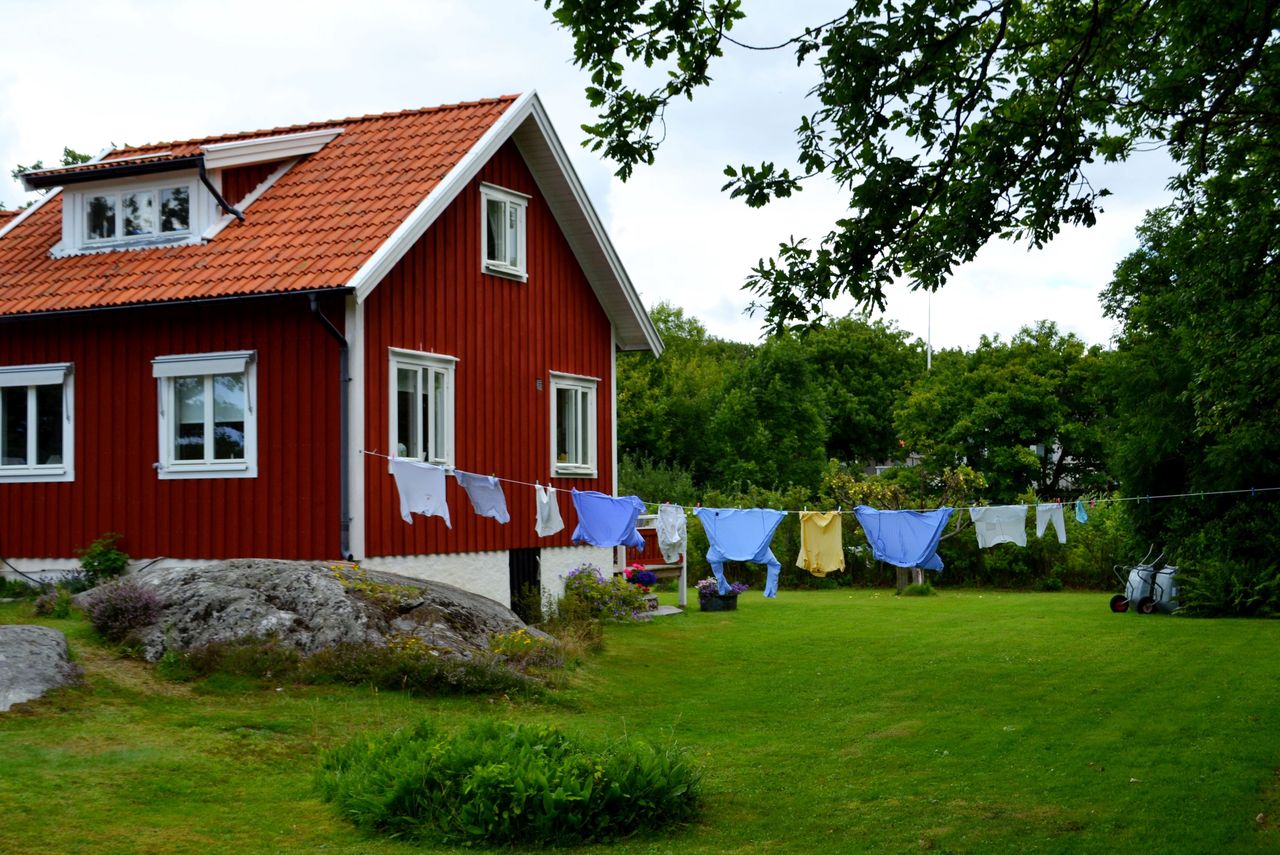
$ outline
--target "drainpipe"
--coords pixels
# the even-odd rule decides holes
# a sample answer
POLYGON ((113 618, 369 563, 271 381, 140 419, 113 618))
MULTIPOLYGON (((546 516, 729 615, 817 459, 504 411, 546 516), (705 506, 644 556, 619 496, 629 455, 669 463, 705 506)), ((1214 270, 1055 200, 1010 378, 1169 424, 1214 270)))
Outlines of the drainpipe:
POLYGON ((348 448, 349 442, 349 421, 348 384, 351 379, 349 375, 349 349, 347 340, 342 334, 319 309, 316 294, 310 294, 309 299, 311 312, 326 330, 339 344, 340 404, 339 416, 340 420, 340 547, 343 558, 349 560, 353 557, 350 548, 350 525, 349 484, 350 480, 348 448))

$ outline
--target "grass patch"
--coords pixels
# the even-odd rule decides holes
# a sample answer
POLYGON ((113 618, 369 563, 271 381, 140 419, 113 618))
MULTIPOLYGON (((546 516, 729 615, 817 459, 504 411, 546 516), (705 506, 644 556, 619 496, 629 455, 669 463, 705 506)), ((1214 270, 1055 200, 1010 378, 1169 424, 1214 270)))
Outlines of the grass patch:
POLYGON ((604 650, 587 659, 552 704, 499 698, 418 697, 350 685, 208 692, 158 679, 145 665, 113 659, 82 620, 32 619, 29 603, 0 604, 0 621, 42 623, 67 631, 88 682, 0 720, 0 802, 5 805, 4 852, 252 852, 411 853, 420 846, 364 836, 310 789, 321 753, 363 732, 408 728, 428 716, 452 733, 481 718, 550 725, 601 740, 627 734, 655 744, 675 737, 704 769, 702 819, 669 838, 642 837, 577 851, 609 853, 1016 852, 1273 852, 1280 848, 1280 656, 1280 621, 1174 619, 1110 613, 1103 594, 1019 594, 950 590, 943 597, 903 598, 886 591, 784 592, 773 602, 748 592, 733 613, 689 613, 648 623, 607 625, 604 650))

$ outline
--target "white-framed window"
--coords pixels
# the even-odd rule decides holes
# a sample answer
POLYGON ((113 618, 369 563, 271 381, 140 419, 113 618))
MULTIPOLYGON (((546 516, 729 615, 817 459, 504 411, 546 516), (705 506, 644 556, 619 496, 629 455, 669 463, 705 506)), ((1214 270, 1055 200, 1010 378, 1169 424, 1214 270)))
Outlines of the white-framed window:
POLYGON ((597 394, 599 379, 555 372, 551 372, 551 426, 553 474, 568 477, 594 477, 597 473, 597 394))
POLYGON ((101 184, 95 183, 64 190, 63 239, 53 254, 60 255, 144 246, 159 246, 195 242, 216 217, 212 196, 203 189, 195 173, 188 171, 164 176, 150 176, 101 184))
POLYGON ((487 272, 519 279, 523 281, 527 279, 526 254, 526 213, 529 196, 482 182, 480 186, 482 201, 482 269, 487 272))
POLYGON ((407 457, 441 466, 454 466, 455 371, 457 359, 449 356, 389 347, 390 383, 390 447, 396 457, 407 457))
POLYGON ((162 356, 153 359, 153 376, 157 379, 159 416, 159 446, 158 477, 162 479, 200 478, 240 478, 257 476, 256 357, 254 350, 162 356))
POLYGON ((71 362, 49 364, 0 367, 0 482, 68 482, 74 480, 73 455, 74 451, 73 374, 71 362))

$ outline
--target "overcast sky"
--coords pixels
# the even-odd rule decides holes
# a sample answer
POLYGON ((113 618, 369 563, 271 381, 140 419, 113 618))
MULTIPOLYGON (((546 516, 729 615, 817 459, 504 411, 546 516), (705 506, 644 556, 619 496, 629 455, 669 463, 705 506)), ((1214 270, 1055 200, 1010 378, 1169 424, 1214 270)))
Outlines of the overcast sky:
MULTIPOLYGON (((613 166, 580 148, 580 125, 593 119, 582 94, 588 77, 571 66, 572 42, 536 0, 368 0, 336 2, 189 2, 0 0, 0 202, 14 208, 29 199, 7 175, 13 164, 55 163, 64 145, 93 154, 108 145, 164 141, 440 104, 537 89, 645 304, 668 300, 702 320, 715 335, 746 341, 758 339, 762 320, 743 315, 750 296, 740 288, 752 265, 790 235, 820 237, 844 208, 833 187, 813 183, 800 195, 754 211, 720 193, 725 163, 792 162, 797 119, 812 107, 803 96, 816 79, 811 69, 797 69, 791 52, 754 53, 732 47, 712 68, 714 85, 668 111, 668 136, 654 167, 643 167, 625 184, 612 177, 613 166)), ((988 247, 931 301, 933 347, 972 347, 983 333, 1009 337, 1022 326, 1047 317, 1091 343, 1107 344, 1114 327, 1101 314, 1097 297, 1117 262, 1135 246, 1134 230, 1144 211, 1165 201, 1169 163, 1158 154, 1092 174, 1093 183, 1115 192, 1096 228, 1065 231, 1043 252, 998 242, 988 247)), ((840 3, 746 1, 748 19, 733 32, 743 42, 777 43, 839 11, 840 3)), ((886 317, 924 338, 930 300, 903 287, 891 293, 886 317)))

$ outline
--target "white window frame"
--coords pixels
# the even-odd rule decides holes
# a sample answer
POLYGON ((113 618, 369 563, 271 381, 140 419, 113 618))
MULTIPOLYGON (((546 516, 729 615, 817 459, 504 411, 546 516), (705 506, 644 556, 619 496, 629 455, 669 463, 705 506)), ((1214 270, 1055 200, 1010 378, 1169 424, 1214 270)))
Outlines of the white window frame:
MULTIPOLYGON (((398 430, 399 423, 398 372, 401 368, 427 373, 434 378, 440 378, 444 384, 444 399, 446 411, 444 415, 444 458, 435 457, 420 450, 408 449, 406 456, 419 461, 452 469, 455 463, 456 368, 459 359, 447 355, 397 348, 388 348, 389 354, 389 448, 391 456, 400 456, 398 430)), ((419 439, 426 449, 435 449, 434 418, 429 417, 425 426, 419 424, 419 439)), ((428 394, 428 404, 434 416, 435 397, 428 394)), ((421 407, 415 409, 415 418, 421 418, 421 407)), ((420 384, 418 394, 423 394, 420 384)))
POLYGON ((160 480, 203 478, 256 478, 258 474, 258 448, 256 374, 256 350, 159 356, 152 360, 153 374, 157 381, 158 423, 158 461, 155 467, 160 480), (206 384, 205 402, 206 450, 211 446, 214 402, 210 387, 213 375, 245 374, 245 455, 243 460, 178 460, 174 454, 173 438, 177 424, 173 403, 174 383, 177 378, 203 377, 206 384))
POLYGON ((550 375, 550 395, 551 425, 550 449, 553 477, 595 478, 598 474, 598 407, 600 378, 596 378, 552 371, 550 375), (587 417, 588 432, 585 438, 587 460, 583 462, 562 462, 558 460, 557 442, 559 411, 558 402, 560 390, 572 390, 578 393, 580 402, 585 399, 588 410, 587 417))
POLYGON ((190 169, 175 172, 129 179, 90 183, 64 189, 62 242, 52 251, 55 256, 96 253, 138 247, 184 245, 200 243, 202 234, 216 218, 216 202, 199 181, 198 174, 190 169), (188 192, 188 229, 178 232, 157 232, 147 235, 126 236, 122 233, 123 215, 121 197, 136 192, 152 192, 156 194, 157 230, 160 218, 160 191, 184 186, 188 192), (113 238, 91 239, 88 234, 88 206, 91 199, 98 196, 114 196, 116 200, 116 234, 113 238))
POLYGON ((44 364, 0 367, 0 387, 27 387, 27 461, 34 461, 36 454, 36 431, 32 423, 35 406, 35 388, 44 385, 61 385, 63 397, 62 462, 57 464, 30 463, 19 465, 5 465, 0 460, 0 483, 71 482, 75 480, 74 471, 74 375, 72 363, 50 363, 44 364))
POLYGON ((527 282, 527 208, 530 197, 526 195, 490 184, 481 183, 481 239, 480 243, 482 268, 483 272, 527 282), (487 255, 488 239, 488 218, 487 213, 490 201, 497 201, 516 210, 517 214, 516 239, 517 247, 517 264, 512 266, 504 262, 489 259, 487 255))

